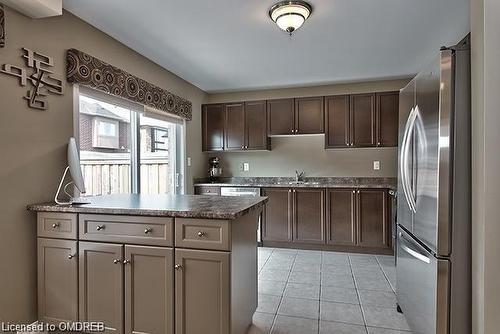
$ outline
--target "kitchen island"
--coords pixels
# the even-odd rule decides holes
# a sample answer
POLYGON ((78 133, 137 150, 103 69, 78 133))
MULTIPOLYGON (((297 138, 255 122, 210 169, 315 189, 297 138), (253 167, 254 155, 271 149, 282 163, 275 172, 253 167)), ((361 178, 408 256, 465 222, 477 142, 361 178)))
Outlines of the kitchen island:
POLYGON ((50 323, 81 321, 103 321, 107 333, 244 334, 251 323, 253 314, 257 306, 257 252, 256 233, 259 216, 268 198, 262 197, 247 198, 176 195, 152 195, 122 194, 90 197, 91 204, 75 206, 62 206, 50 203, 28 205, 28 209, 37 212, 38 255, 38 321, 50 323))

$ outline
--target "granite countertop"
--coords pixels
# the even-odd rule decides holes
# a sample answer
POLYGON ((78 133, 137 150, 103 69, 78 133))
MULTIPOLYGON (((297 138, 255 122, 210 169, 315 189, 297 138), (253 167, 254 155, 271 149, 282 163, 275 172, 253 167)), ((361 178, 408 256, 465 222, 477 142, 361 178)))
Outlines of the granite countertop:
POLYGON ((389 177, 305 177, 305 183, 295 184, 293 177, 233 177, 229 178, 221 178, 216 182, 211 182, 206 178, 194 180, 194 186, 227 186, 250 187, 291 187, 314 188, 380 188, 396 190, 397 186, 397 178, 389 177))
POLYGON ((263 206, 267 201, 267 197, 231 197, 188 195, 152 195, 130 194, 116 194, 112 195, 96 196, 87 198, 92 204, 64 206, 55 204, 54 202, 28 205, 28 210, 35 211, 102 214, 175 217, 192 218, 225 219, 236 219, 246 214, 263 206))

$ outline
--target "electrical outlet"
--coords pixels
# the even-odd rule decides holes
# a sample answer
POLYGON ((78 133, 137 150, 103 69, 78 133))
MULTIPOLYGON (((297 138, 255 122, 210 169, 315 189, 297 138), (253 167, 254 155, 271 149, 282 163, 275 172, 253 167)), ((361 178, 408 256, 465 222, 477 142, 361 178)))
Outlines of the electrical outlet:
POLYGON ((250 169, 249 163, 245 162, 244 164, 243 162, 243 170, 245 171, 249 171, 250 169))
POLYGON ((380 161, 374 161, 373 164, 373 169, 376 170, 380 170, 380 161))
POLYGON ((191 157, 187 157, 187 166, 190 167, 191 165, 191 157))

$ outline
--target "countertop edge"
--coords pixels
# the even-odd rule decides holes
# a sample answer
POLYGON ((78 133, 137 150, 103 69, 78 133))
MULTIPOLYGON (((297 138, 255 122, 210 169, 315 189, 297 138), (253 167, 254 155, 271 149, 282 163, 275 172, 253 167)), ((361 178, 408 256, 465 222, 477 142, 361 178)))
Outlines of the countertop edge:
POLYGON ((267 197, 263 196, 262 200, 254 204, 248 206, 235 213, 224 213, 196 211, 179 211, 173 210, 126 208, 111 208, 76 206, 67 206, 48 203, 26 205, 27 210, 37 212, 48 212, 71 213, 96 214, 124 215, 133 216, 167 217, 176 218, 190 218, 209 219, 234 220, 253 211, 257 210, 264 206, 268 201, 267 197))

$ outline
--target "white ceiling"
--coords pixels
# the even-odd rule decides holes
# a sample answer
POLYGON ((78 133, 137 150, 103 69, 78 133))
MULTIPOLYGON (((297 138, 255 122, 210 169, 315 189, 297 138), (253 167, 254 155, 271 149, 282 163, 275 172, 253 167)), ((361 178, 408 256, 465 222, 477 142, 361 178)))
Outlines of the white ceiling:
POLYGON ((277 1, 265 0, 64 0, 64 8, 143 55, 207 92, 213 92, 297 86, 407 77, 415 73, 433 57, 442 45, 451 45, 465 36, 470 29, 469 18, 469 0, 309 0, 314 7, 313 14, 291 39, 270 20, 267 13, 270 6, 277 1))

